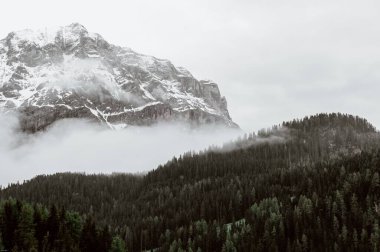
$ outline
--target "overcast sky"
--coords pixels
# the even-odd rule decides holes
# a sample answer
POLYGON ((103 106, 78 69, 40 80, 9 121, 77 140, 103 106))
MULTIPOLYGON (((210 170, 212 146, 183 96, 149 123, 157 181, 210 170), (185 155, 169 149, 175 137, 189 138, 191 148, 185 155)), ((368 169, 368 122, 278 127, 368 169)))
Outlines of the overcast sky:
POLYGON ((212 1, 200 0, 183 1, 179 0, 142 0, 130 1, 126 0, 88 1, 71 0, 59 1, 46 0, 22 1, 13 0, 2 2, 0 20, 0 37, 5 37, 8 32, 25 28, 40 28, 65 25, 75 22, 81 23, 90 31, 99 33, 111 43, 132 48, 138 52, 172 60, 174 64, 186 67, 199 79, 212 79, 219 84, 222 94, 227 97, 230 113, 233 119, 245 130, 255 130, 294 118, 321 112, 342 112, 363 116, 380 128, 380 1, 322 0, 315 1, 251 0, 216 0, 212 1))

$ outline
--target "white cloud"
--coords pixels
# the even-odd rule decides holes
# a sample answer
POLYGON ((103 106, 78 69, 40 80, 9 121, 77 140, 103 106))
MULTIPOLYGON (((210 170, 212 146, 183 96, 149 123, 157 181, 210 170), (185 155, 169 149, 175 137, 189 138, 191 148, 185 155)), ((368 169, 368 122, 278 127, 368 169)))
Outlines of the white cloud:
POLYGON ((121 89, 112 75, 108 71, 100 59, 81 59, 69 56, 65 56, 62 64, 48 68, 41 72, 41 73, 47 81, 47 85, 58 88, 65 89, 73 89, 80 93, 92 96, 97 96, 103 94, 103 89, 108 91, 112 96, 121 101, 123 101, 137 105, 141 105, 144 101, 139 97, 136 96, 131 93, 126 92, 121 89))
POLYGON ((70 171, 71 172, 103 173, 124 172, 133 173, 151 170, 168 161, 174 156, 178 156, 190 150, 205 150, 210 144, 219 145, 236 137, 242 133, 236 130, 213 127, 206 127, 199 129, 191 129, 181 124, 171 125, 160 124, 150 127, 132 127, 117 131, 106 128, 81 120, 64 120, 60 121, 44 132, 33 135, 20 134, 17 130, 18 122, 15 117, 8 115, 0 115, 0 185, 4 186, 11 182, 21 181, 31 178, 36 175, 70 171))

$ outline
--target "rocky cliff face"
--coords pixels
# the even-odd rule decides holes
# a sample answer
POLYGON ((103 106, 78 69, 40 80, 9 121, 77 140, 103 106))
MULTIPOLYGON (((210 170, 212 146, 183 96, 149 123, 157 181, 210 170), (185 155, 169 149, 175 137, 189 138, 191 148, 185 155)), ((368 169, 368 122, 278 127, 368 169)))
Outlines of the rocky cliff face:
POLYGON ((89 118, 103 122, 112 128, 125 127, 129 125, 149 125, 159 121, 184 121, 191 124, 221 124, 230 127, 238 127, 229 116, 226 99, 221 96, 218 85, 210 81, 198 81, 184 68, 176 67, 169 61, 136 53, 130 49, 110 44, 98 34, 90 33, 81 24, 75 24, 48 31, 37 31, 25 30, 11 33, 4 39, 0 41, 0 110, 15 110, 20 113, 22 130, 34 132, 45 128, 57 120, 65 118, 89 118))

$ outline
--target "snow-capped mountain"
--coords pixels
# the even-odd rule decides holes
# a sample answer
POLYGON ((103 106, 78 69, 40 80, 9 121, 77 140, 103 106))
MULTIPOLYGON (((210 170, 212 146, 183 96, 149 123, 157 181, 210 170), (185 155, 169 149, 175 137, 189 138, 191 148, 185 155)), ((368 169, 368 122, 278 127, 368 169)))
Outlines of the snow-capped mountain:
POLYGON ((176 67, 169 61, 137 53, 128 48, 111 45, 99 34, 89 32, 82 25, 75 23, 68 26, 41 31, 24 30, 9 33, 7 37, 0 41, 0 110, 15 110, 20 113, 22 129, 33 132, 43 129, 57 120, 65 118, 91 118, 105 123, 113 128, 124 127, 128 125, 148 125, 161 120, 181 120, 195 125, 214 123, 221 124, 231 127, 237 127, 228 114, 226 98, 221 96, 218 85, 213 82, 195 79, 190 72, 181 67, 176 67))

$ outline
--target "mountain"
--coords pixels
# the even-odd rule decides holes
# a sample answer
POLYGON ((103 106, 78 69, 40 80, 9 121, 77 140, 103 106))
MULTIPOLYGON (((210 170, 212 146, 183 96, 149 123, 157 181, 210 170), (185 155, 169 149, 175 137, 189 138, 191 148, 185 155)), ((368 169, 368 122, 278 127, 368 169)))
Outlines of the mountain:
POLYGON ((124 174, 102 175, 67 174, 43 175, 21 184, 12 185, 0 191, 0 200, 10 198, 48 205, 57 204, 84 214, 91 214, 99 223, 111 225, 113 231, 123 236, 129 251, 142 251, 152 249, 156 251, 284 251, 378 251, 380 233, 379 229, 380 217, 380 134, 367 120, 354 116, 334 113, 316 115, 286 122, 255 134, 250 134, 237 141, 225 144, 225 146, 196 154, 186 154, 172 160, 143 176, 137 176, 124 174))
POLYGON ((128 48, 110 44, 99 34, 89 32, 77 22, 67 26, 43 31, 24 30, 10 33, 5 39, 0 40, 0 109, 16 111, 21 115, 21 125, 23 130, 33 132, 43 129, 59 119, 70 118, 87 118, 103 122, 112 128, 118 128, 130 125, 149 125, 159 121, 183 121, 194 125, 205 124, 220 124, 230 127, 238 127, 231 119, 227 107, 226 98, 221 96, 217 83, 207 80, 196 80, 188 70, 181 67, 175 67, 170 61, 136 53, 128 48))

